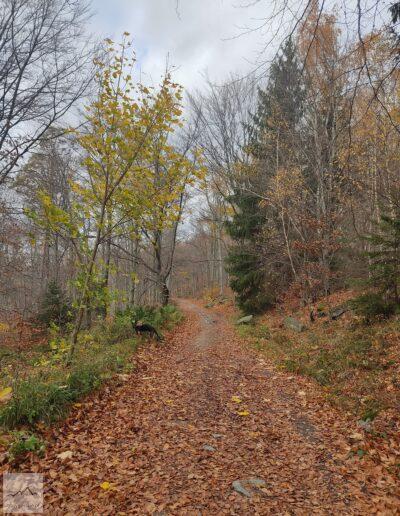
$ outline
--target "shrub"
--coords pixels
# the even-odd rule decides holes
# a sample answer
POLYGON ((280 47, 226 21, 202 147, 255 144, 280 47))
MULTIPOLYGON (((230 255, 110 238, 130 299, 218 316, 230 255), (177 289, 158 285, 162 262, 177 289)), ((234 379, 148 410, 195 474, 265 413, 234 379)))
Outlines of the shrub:
POLYGON ((21 425, 26 425, 30 426, 38 421, 52 422, 63 414, 67 405, 72 401, 71 394, 67 386, 53 383, 46 383, 35 377, 28 379, 18 382, 14 385, 12 398, 0 412, 0 424, 8 428, 12 428, 21 425))
POLYGON ((397 306, 393 301, 386 301, 382 294, 370 292, 359 296, 351 301, 349 306, 353 309, 355 313, 361 316, 368 322, 373 319, 379 318, 386 318, 392 315, 396 312, 397 306))
POLYGON ((30 452, 34 453, 40 456, 44 455, 45 447, 45 443, 40 438, 33 434, 29 434, 25 432, 19 431, 12 434, 13 439, 9 447, 8 451, 11 459, 13 460, 30 452))
POLYGON ((28 379, 16 382, 13 387, 13 395, 11 399, 0 411, 0 425, 10 429, 23 425, 31 426, 38 422, 51 423, 64 415, 71 404, 96 389, 108 378, 114 373, 123 369, 128 355, 134 348, 125 346, 125 355, 116 348, 106 353, 100 353, 97 358, 93 357, 93 352, 83 359, 79 355, 69 371, 60 372, 57 377, 45 377, 39 374, 28 379))
POLYGON ((158 330, 159 328, 164 326, 171 327, 178 323, 182 318, 182 314, 175 305, 170 304, 162 307, 138 306, 132 306, 122 313, 118 314, 117 318, 123 318, 128 317, 130 324, 134 321, 142 321, 150 324, 158 330))
POLYGON ((115 344, 124 340, 131 339, 133 338, 133 333, 131 320, 130 316, 126 313, 118 314, 112 322, 108 324, 102 322, 94 331, 94 335, 97 340, 102 343, 107 344, 115 344))
MULTIPOLYGON (((33 364, 36 368, 34 373, 26 379, 15 380, 12 386, 12 398, 0 410, 0 425, 11 429, 23 425, 32 426, 39 422, 50 423, 65 415, 70 405, 99 387, 102 383, 116 372, 129 369, 129 359, 138 343, 133 337, 131 311, 126 311, 119 314, 111 324, 101 323, 92 333, 86 332, 81 334, 78 344, 77 352, 71 365, 67 369, 63 359, 65 352, 68 348, 66 340, 55 332, 50 344, 50 348, 33 364)), ((134 313, 155 326, 174 324, 180 320, 182 315, 173 305, 160 308, 136 307, 134 313)))

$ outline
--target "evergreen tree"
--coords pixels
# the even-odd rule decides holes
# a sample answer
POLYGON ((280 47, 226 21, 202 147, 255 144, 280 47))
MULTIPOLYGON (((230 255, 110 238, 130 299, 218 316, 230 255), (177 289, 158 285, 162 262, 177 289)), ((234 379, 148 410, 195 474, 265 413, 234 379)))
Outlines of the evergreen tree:
POLYGON ((387 317, 393 314, 399 310, 400 300, 400 218, 393 216, 383 215, 379 224, 379 231, 366 237, 374 248, 374 250, 367 253, 369 260, 370 277, 366 284, 374 288, 364 294, 357 297, 351 303, 351 307, 368 322, 377 317, 387 317))
POLYGON ((298 130, 302 115, 306 92, 300 64, 297 53, 296 46, 290 37, 284 45, 280 53, 271 65, 268 83, 265 90, 258 88, 258 104, 256 112, 253 116, 253 122, 250 132, 252 136, 250 152, 256 158, 271 161, 275 167, 281 165, 287 161, 288 151, 293 149, 293 139, 298 130))
POLYGON ((237 297, 237 305, 246 313, 257 313, 268 307, 272 300, 266 289, 266 273, 259 244, 265 218, 257 198, 253 194, 238 190, 231 200, 236 207, 236 211, 231 221, 226 223, 227 232, 236 244, 230 248, 227 258, 227 269, 231 278, 230 284, 237 297))
POLYGON ((369 242, 374 246, 374 250, 368 253, 370 261, 371 283, 378 288, 386 300, 398 304, 400 303, 400 218, 383 215, 380 222, 378 232, 368 237, 369 242))
MULTIPOLYGON (((294 137, 300 123, 305 94, 296 48, 293 42, 290 38, 285 44, 280 54, 271 66, 269 79, 266 89, 258 91, 258 104, 252 125, 247 127, 250 135, 250 144, 247 150, 251 159, 250 171, 239 185, 230 202, 237 208, 235 214, 227 224, 227 231, 234 242, 228 253, 227 267, 231 277, 231 287, 236 294, 239 307, 246 312, 260 312, 273 303, 277 295, 274 278, 277 272, 276 268, 281 266, 282 262, 281 255, 283 250, 279 248, 279 260, 268 261, 266 256, 273 248, 270 228, 274 227, 276 215, 272 207, 261 206, 260 201, 267 189, 269 179, 275 175, 277 168, 287 163, 293 156, 294 137)), ((279 270, 284 278, 285 273, 279 270)))
POLYGON ((38 320, 43 324, 49 327, 51 323, 55 324, 60 327, 65 326, 71 319, 71 309, 70 304, 63 291, 59 286, 56 281, 52 280, 49 283, 45 292, 38 316, 38 320))

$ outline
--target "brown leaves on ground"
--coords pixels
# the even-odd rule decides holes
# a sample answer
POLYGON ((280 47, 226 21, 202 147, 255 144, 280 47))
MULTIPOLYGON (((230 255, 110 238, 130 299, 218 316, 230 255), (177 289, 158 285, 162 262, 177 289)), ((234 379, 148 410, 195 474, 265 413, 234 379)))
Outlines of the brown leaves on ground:
POLYGON ((395 514, 400 505, 399 485, 391 475, 367 456, 360 458, 356 452, 364 438, 364 432, 335 410, 314 392, 307 381, 289 374, 277 373, 256 353, 248 350, 237 338, 222 313, 207 311, 187 301, 183 307, 189 312, 186 322, 162 346, 144 348, 135 358, 138 367, 128 380, 119 380, 84 402, 59 430, 54 432, 55 441, 48 449, 45 459, 33 458, 23 469, 43 472, 46 480, 45 500, 47 513, 64 514, 238 514, 395 514), (253 481, 250 497, 233 490, 233 484, 247 486, 253 481))

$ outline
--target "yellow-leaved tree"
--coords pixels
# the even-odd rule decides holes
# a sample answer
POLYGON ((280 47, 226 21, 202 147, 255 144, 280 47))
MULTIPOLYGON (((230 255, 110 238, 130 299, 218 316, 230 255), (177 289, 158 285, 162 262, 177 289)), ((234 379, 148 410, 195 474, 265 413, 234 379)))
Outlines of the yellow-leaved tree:
POLYGON ((107 54, 105 60, 96 60, 98 92, 97 98, 86 109, 86 124, 81 132, 76 133, 76 139, 83 153, 81 177, 71 184, 74 199, 68 212, 56 207, 45 193, 41 194, 42 212, 35 217, 42 224, 71 241, 76 253, 78 262, 76 311, 71 337, 70 358, 74 352, 86 309, 90 305, 92 296, 97 295, 103 280, 99 278, 101 273, 108 274, 109 262, 104 263, 99 258, 100 246, 110 246, 112 235, 129 223, 135 225, 135 235, 142 229, 137 225, 142 224, 145 231, 161 230, 174 224, 180 211, 184 189, 196 176, 198 167, 168 144, 168 137, 180 125, 182 92, 180 87, 172 81, 170 75, 166 74, 158 88, 148 87, 133 80, 135 60, 126 34, 117 51, 112 40, 107 40, 107 54))

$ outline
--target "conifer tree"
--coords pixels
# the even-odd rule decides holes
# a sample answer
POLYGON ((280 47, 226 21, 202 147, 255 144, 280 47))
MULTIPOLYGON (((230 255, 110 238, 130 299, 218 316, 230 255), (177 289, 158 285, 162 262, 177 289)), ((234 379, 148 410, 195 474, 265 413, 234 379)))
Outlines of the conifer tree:
POLYGON ((382 215, 378 232, 369 236, 368 239, 375 249, 369 252, 368 255, 370 262, 371 283, 380 290, 386 300, 398 304, 400 303, 400 218, 394 216, 382 215))
POLYGON ((275 220, 277 216, 272 207, 259 202, 264 198, 269 182, 279 169, 293 159, 293 148, 295 141, 295 134, 300 123, 305 96, 300 67, 294 43, 290 38, 283 47, 281 52, 272 65, 267 87, 258 91, 258 104, 251 126, 247 128, 251 136, 248 151, 250 162, 250 173, 244 173, 244 179, 238 180, 238 187, 230 200, 236 208, 235 214, 227 224, 227 232, 234 242, 228 254, 227 261, 228 270, 231 276, 231 287, 236 292, 238 304, 245 312, 260 312, 275 300, 276 292, 274 278, 276 271, 272 265, 266 263, 266 256, 274 244, 272 240, 275 232, 270 229, 279 223, 275 220))
POLYGON ((239 190, 232 196, 231 201, 236 207, 236 212, 230 221, 226 225, 228 233, 235 243, 230 249, 227 259, 227 268, 231 277, 230 285, 237 295, 237 305, 246 313, 257 313, 268 307, 272 299, 268 295, 265 289, 265 269, 259 244, 265 218, 258 199, 251 193, 239 190))

